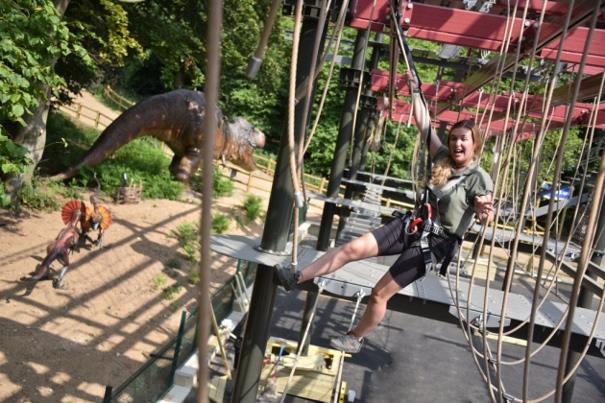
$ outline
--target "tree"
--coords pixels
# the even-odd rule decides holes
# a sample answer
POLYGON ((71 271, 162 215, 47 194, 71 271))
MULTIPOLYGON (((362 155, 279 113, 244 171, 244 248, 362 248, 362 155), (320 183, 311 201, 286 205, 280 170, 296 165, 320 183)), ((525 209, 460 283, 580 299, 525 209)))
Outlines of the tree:
MULTIPOLYGON (((61 22, 61 16, 68 4, 68 0, 57 0, 54 4, 47 0, 16 0, 0 2, 0 79, 0 135, 8 137, 12 143, 24 148, 26 160, 22 158, 15 159, 21 163, 9 169, 5 166, 0 167, 1 179, 11 178, 6 190, 12 195, 32 173, 42 154, 45 141, 45 125, 48 112, 48 99, 64 81, 53 70, 54 62, 62 55, 66 55, 72 52, 83 52, 83 49, 73 42, 68 30, 61 22)), ((4 150, 11 149, 16 150, 12 145, 4 150)), ((3 194, 5 185, 1 187, 3 194)))

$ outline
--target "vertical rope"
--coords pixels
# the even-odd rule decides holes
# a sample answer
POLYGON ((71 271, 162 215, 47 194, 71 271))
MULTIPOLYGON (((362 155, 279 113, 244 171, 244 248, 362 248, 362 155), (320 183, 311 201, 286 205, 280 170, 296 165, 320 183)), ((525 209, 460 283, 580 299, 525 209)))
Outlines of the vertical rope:
POLYGON ((209 279, 211 263, 210 249, 212 196, 213 174, 213 155, 215 138, 214 134, 217 128, 217 106, 220 77, 220 59, 221 55, 220 38, 222 19, 222 1, 209 1, 207 41, 207 61, 205 94, 207 111, 204 121, 203 184, 202 206, 200 232, 200 252, 201 256, 199 270, 200 277, 198 297, 199 314, 198 321, 199 335, 197 339, 198 349, 198 378, 197 401, 201 403, 208 403, 208 348, 207 344, 209 335, 210 309, 209 279))

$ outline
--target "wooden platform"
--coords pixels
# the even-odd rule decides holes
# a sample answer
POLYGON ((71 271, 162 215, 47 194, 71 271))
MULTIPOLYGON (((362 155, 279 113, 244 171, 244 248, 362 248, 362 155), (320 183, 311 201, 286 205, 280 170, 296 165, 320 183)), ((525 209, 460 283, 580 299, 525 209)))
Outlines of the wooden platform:
MULTIPOLYGON (((288 386, 287 394, 318 402, 331 402, 334 394, 341 358, 345 353, 336 350, 310 345, 308 355, 299 358, 292 380, 288 386)), ((282 395, 295 360, 297 343, 293 341, 279 338, 271 337, 268 342, 265 354, 265 362, 261 374, 261 387, 266 394, 275 393, 279 396, 282 395), (281 357, 279 355, 279 350, 284 347, 281 357)))

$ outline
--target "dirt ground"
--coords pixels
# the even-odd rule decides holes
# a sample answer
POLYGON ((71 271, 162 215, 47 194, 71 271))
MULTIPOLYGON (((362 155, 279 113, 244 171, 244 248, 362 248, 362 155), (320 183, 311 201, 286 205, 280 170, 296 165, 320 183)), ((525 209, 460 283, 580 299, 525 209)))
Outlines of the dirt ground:
MULTIPOLYGON (((0 402, 71 402, 100 401, 106 384, 117 386, 177 332, 181 309, 194 305, 194 285, 188 283, 188 272, 193 264, 187 262, 172 231, 184 222, 199 221, 200 203, 196 200, 182 202, 162 200, 146 200, 134 205, 118 205, 109 200, 103 200, 113 214, 113 225, 107 230, 103 249, 82 250, 71 256, 71 266, 65 277, 63 289, 54 289, 50 281, 41 281, 29 292, 20 278, 29 274, 44 257, 47 244, 54 238, 63 226, 59 213, 28 213, 19 218, 3 210, 0 214, 0 402), (162 295, 161 290, 177 282, 183 286, 171 300, 162 295), (183 264, 179 270, 166 269, 166 263, 176 258, 183 264), (157 287, 158 275, 166 281, 157 287)), ((237 176, 235 193, 232 197, 217 199, 213 209, 233 217, 242 213, 240 208, 246 193, 246 184, 240 182, 237 176)), ((235 272, 235 262, 214 254, 211 281, 214 289, 235 272)), ((243 228, 232 219, 228 233, 261 234, 263 222, 261 217, 243 228)), ((268 201, 268 192, 254 190, 255 194, 263 196, 265 209, 268 201)), ((270 183, 262 181, 269 191, 270 183)))

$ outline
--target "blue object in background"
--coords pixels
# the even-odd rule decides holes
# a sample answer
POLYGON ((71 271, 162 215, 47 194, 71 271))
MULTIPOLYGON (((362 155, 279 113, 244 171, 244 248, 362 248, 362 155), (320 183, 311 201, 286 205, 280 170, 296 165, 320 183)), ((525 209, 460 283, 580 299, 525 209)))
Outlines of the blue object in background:
MULTIPOLYGON (((570 199, 572 195, 571 188, 569 185, 561 185, 558 190, 555 194, 555 200, 566 200, 570 199)), ((539 194, 540 199, 545 200, 550 200, 552 189, 552 183, 544 183, 541 187, 539 194)))

